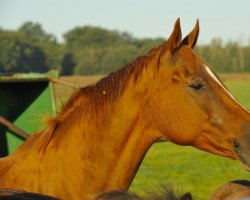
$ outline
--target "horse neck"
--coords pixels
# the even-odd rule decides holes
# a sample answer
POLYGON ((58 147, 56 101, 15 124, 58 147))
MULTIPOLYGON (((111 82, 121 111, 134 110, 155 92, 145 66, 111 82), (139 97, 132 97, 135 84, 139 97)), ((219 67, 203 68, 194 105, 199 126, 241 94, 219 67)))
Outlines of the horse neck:
MULTIPOLYGON (((135 98, 135 85, 134 81, 130 81, 122 95, 118 100, 101 109, 96 113, 82 113, 76 121, 74 115, 81 109, 76 107, 77 111, 73 111, 71 115, 66 118, 57 129, 46 151, 50 154, 56 149, 61 151, 62 159, 69 163, 72 162, 81 171, 69 169, 75 172, 76 179, 79 178, 89 185, 81 187, 84 188, 89 187, 93 191, 102 191, 116 189, 127 189, 132 181, 144 156, 151 145, 158 137, 153 137, 152 134, 147 134, 148 131, 152 131, 147 127, 141 114, 142 107, 139 98, 135 98), (60 149, 57 146, 60 141, 60 149)), ((86 99, 82 98, 82 103, 77 104, 85 107, 86 99)))
POLYGON ((7 187, 11 188, 13 185, 17 188, 29 190, 35 192, 40 192, 70 199, 73 197, 82 197, 108 190, 124 190, 128 188, 134 177, 143 158, 151 144, 159 138, 160 134, 156 131, 148 127, 149 122, 143 113, 147 103, 150 99, 145 98, 147 88, 144 84, 151 73, 154 78, 154 71, 150 73, 151 68, 148 64, 146 69, 142 66, 139 70, 131 67, 126 67, 121 71, 104 79, 109 84, 100 84, 81 91, 70 101, 57 118, 51 121, 51 125, 47 131, 38 134, 36 139, 31 140, 32 144, 24 143, 17 152, 23 159, 15 159, 15 163, 0 182, 0 187, 7 187), (128 76, 123 76, 124 72, 131 74, 128 76), (22 173, 24 170, 31 174, 22 173), (39 176, 44 173, 47 176, 39 176), (110 96, 109 93, 116 94, 110 96), (38 171, 40 173, 32 173, 38 171), (25 178, 26 182, 22 182, 25 178))

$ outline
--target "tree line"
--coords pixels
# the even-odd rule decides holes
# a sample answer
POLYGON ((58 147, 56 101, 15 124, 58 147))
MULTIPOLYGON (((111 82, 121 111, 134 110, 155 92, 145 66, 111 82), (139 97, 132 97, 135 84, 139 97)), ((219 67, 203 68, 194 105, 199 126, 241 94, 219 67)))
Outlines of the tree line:
MULTIPOLYGON (((133 37, 132 35, 126 32, 112 31, 103 28, 91 26, 76 27, 63 34, 64 42, 58 42, 55 36, 45 31, 40 24, 32 22, 26 22, 20 26, 17 30, 13 31, 5 30, 0 28, 0 73, 19 72, 45 72, 52 69, 58 69, 62 75, 79 75, 102 74, 106 74, 119 68, 138 56, 145 53, 150 49, 166 39, 160 38, 146 38, 142 39, 133 37)), ((223 44, 222 39, 218 38, 213 40, 208 44, 198 45, 194 50, 217 72, 250 72, 250 44, 244 46, 235 41, 229 41, 223 44)))

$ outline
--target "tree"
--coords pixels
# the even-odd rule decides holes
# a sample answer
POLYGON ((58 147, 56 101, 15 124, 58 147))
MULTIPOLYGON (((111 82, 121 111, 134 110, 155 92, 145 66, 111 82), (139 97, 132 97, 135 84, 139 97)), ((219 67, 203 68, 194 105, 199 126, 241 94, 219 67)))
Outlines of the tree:
MULTIPOLYGON (((44 72, 51 69, 59 69, 62 75, 81 74, 106 74, 119 68, 127 63, 139 55, 144 54, 149 50, 165 40, 161 38, 151 39, 153 38, 136 38, 127 32, 111 31, 103 28, 90 26, 78 27, 68 31, 64 35, 65 43, 58 43, 53 35, 46 32, 40 24, 32 22, 26 22, 16 31, 6 31, 0 28, 0 72, 27 72, 31 71, 40 72, 44 72)), ((208 44, 196 46, 195 51, 204 58, 212 69, 219 72, 250 71, 250 57, 248 56, 250 52, 250 43, 246 46, 239 45, 238 42, 229 41, 225 43, 219 38, 215 38, 208 44)))
POLYGON ((40 43, 46 42, 51 43, 56 43, 56 37, 51 34, 49 34, 45 32, 40 24, 31 22, 26 22, 18 29, 18 33, 19 32, 25 36, 27 41, 31 44, 33 44, 37 45, 40 43))
POLYGON ((63 47, 57 43, 55 36, 46 32, 42 27, 40 24, 32 22, 25 22, 18 30, 19 33, 24 36, 25 41, 29 44, 37 47, 43 50, 43 51, 46 55, 47 61, 46 61, 49 67, 49 69, 56 69, 60 70, 61 61, 63 58, 63 47))
POLYGON ((31 45, 25 41, 24 37, 19 33, 11 31, 0 31, 0 61, 1 71, 4 72, 27 72, 31 71, 38 72, 44 72, 48 70, 48 66, 46 62, 46 56, 42 49, 39 48, 31 45))
POLYGON ((61 74, 64 75, 72 75, 74 70, 75 64, 73 57, 73 54, 71 53, 66 53, 63 58, 61 66, 61 74))
POLYGON ((163 39, 147 39, 139 40, 133 37, 129 33, 125 32, 111 31, 107 30, 97 27, 85 26, 87 27, 78 27, 68 32, 64 35, 66 46, 71 53, 73 54, 75 66, 74 71, 75 74, 93 74, 98 73, 105 74, 110 72, 124 65, 137 56, 142 53, 144 53, 149 50, 150 47, 159 43, 163 39))

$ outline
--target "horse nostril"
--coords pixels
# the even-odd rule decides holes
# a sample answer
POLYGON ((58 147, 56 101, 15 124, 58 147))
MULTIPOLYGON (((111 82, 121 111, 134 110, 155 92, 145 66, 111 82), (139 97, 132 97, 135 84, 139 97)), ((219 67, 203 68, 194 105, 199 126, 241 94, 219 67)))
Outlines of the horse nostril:
POLYGON ((234 142, 234 147, 237 148, 240 146, 240 145, 237 139, 235 139, 234 142))

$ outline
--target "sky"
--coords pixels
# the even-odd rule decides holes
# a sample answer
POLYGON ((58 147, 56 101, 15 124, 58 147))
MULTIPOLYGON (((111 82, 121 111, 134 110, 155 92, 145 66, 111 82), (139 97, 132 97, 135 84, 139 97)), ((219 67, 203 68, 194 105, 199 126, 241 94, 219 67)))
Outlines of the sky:
POLYGON ((56 36, 59 41, 63 41, 63 33, 73 29, 77 26, 82 26, 89 25, 102 27, 111 30, 127 31, 135 37, 140 38, 150 37, 153 38, 159 37, 168 38, 172 30, 175 21, 179 16, 181 21, 183 37, 190 32, 194 25, 197 18, 200 20, 200 35, 197 43, 206 43, 210 42, 212 38, 220 38, 225 42, 230 40, 237 41, 243 44, 248 43, 250 36, 250 1, 248 0, 160 0, 0 0, 0 26, 2 29, 15 30, 25 22, 30 21, 40 23, 46 32, 51 33, 56 36))

